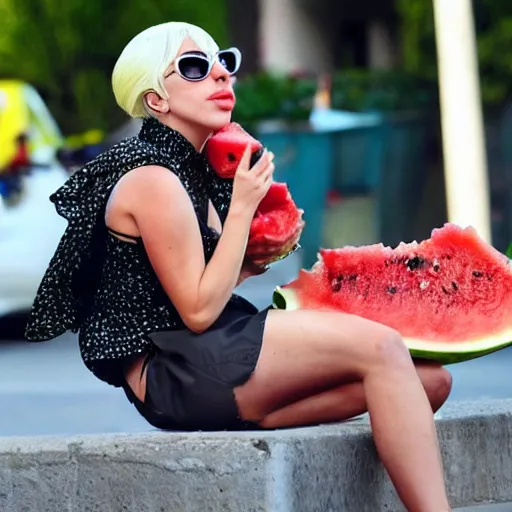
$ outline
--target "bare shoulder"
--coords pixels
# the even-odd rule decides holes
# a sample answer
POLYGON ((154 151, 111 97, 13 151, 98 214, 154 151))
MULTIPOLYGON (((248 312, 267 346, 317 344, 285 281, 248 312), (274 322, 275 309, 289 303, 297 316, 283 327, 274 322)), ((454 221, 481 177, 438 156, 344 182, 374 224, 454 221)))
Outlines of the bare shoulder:
POLYGON ((175 194, 185 190, 176 174, 170 170, 160 166, 152 165, 148 166, 139 167, 128 172, 120 179, 113 189, 110 200, 111 203, 119 205, 130 205, 134 207, 138 204, 146 202, 147 198, 154 197, 155 201, 160 197, 169 197, 170 194, 175 194))
POLYGON ((136 168, 126 173, 117 183, 116 188, 120 193, 137 194, 157 191, 162 189, 167 190, 178 186, 182 188, 180 180, 172 170, 156 165, 149 165, 136 168))
POLYGON ((116 184, 113 189, 107 204, 105 219, 110 228, 135 235, 140 235, 136 225, 136 219, 151 212, 161 211, 164 205, 168 206, 173 203, 188 200, 188 195, 178 177, 170 170, 161 166, 151 165, 136 168, 126 173, 116 184))

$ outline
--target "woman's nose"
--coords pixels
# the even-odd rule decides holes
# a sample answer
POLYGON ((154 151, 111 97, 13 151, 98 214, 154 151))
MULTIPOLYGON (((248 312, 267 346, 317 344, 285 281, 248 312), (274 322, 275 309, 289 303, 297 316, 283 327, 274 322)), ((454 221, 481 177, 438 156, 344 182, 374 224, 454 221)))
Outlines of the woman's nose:
POLYGON ((217 80, 221 80, 225 81, 229 79, 229 74, 225 67, 218 61, 216 61, 212 68, 211 73, 212 78, 217 81, 217 80))

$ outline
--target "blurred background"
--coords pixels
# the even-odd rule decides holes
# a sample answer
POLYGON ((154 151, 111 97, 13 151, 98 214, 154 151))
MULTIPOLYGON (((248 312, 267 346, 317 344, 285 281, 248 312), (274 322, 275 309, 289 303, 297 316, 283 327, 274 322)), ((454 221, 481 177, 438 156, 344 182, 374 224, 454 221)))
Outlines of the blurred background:
MULTIPOLYGON (((40 281, 65 226, 47 198, 75 170, 120 139, 137 134, 139 123, 128 119, 116 105, 110 86, 111 71, 120 51, 133 36, 149 26, 172 20, 188 21, 208 29, 222 47, 239 46, 245 58, 236 82, 237 106, 233 117, 276 154, 276 180, 287 182, 298 205, 305 210, 306 227, 302 239, 302 250, 272 267, 267 274, 244 283, 239 290, 262 308, 270 302, 273 287, 293 279, 300 268, 313 264, 318 248, 381 242, 390 245, 429 237, 431 230, 447 221, 447 211, 433 1, 429 0, 144 0, 68 0, 0 0, 0 333, 0 400, 7 413, 0 416, 0 435, 109 431, 148 429, 119 392, 93 379, 81 364, 75 336, 69 334, 49 343, 33 345, 23 341, 23 325, 40 281)), ((492 243, 503 253, 512 239, 512 144, 512 2, 502 0, 473 0, 473 8, 489 190, 492 243)), ((506 377, 512 355, 508 350, 454 367, 455 385, 451 400, 487 397, 512 397, 512 385, 506 377)))

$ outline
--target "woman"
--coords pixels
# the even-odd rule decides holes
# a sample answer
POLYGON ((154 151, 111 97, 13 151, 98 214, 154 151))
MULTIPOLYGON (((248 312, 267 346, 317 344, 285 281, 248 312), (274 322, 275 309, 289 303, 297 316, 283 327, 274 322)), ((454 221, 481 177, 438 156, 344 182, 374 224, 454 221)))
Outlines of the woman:
POLYGON ((409 511, 449 511, 433 414, 447 399, 451 384, 449 373, 435 365, 414 364, 399 335, 388 327, 360 318, 335 312, 258 310, 232 291, 244 279, 261 271, 244 258, 252 214, 272 183, 273 155, 267 151, 250 170, 247 151, 232 182, 217 178, 200 152, 211 133, 228 123, 235 103, 231 78, 240 65, 240 53, 235 48, 220 52, 212 38, 198 27, 182 23, 168 23, 147 29, 126 45, 113 71, 113 89, 118 104, 131 116, 145 118, 139 136, 124 140, 75 173, 50 199, 69 224, 38 292, 26 334, 30 340, 50 339, 69 329, 78 331, 83 362, 101 380, 122 388, 149 423, 163 429, 201 430, 288 427, 338 421, 369 411, 377 450, 409 511))

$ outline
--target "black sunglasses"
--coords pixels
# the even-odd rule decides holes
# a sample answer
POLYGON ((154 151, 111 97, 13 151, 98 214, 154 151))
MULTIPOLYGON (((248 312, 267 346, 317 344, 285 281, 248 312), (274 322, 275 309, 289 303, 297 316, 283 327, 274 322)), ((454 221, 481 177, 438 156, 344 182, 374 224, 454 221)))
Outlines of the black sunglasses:
POLYGON ((202 54, 192 53, 184 53, 175 60, 174 70, 167 75, 168 76, 174 73, 178 74, 184 79, 190 81, 200 81, 205 79, 209 74, 216 61, 219 61, 228 72, 231 75, 235 74, 240 67, 242 58, 241 53, 238 49, 233 47, 219 52, 213 56, 207 56, 202 54))

